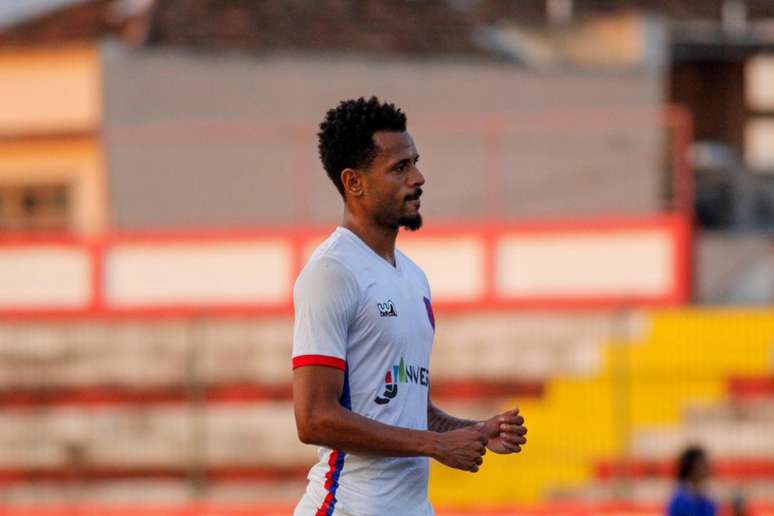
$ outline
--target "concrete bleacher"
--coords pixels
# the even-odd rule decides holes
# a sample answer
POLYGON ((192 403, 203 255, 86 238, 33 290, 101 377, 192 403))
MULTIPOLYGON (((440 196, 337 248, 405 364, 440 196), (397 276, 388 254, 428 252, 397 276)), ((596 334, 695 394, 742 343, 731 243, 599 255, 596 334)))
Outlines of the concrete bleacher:
MULTIPOLYGON (((248 319, 237 318, 167 321, 130 321, 22 323, 0 325, 0 395, 9 390, 106 386, 139 389, 185 386, 194 381, 207 386, 248 383, 268 387, 289 384, 293 321, 287 317, 248 319)), ((600 371, 602 345, 617 328, 609 316, 602 314, 575 314, 534 316, 492 313, 488 314, 445 316, 438 324, 432 364, 433 379, 437 381, 466 380, 520 383, 538 382, 556 375, 587 376, 600 371)))
POLYGON ((701 443, 713 457, 721 459, 730 457, 744 459, 769 459, 774 466, 774 441, 771 437, 771 431, 774 426, 774 399, 764 403, 756 403, 749 407, 732 404, 707 405, 688 408, 677 430, 673 427, 644 429, 637 432, 634 439, 632 454, 636 457, 645 457, 649 459, 661 459, 675 457, 684 446, 691 443, 701 443))
MULTIPOLYGON (((431 376, 438 404, 451 413, 480 418, 517 405, 528 419, 529 446, 514 458, 487 454, 486 467, 475 477, 432 465, 432 497, 449 505, 470 502, 470 493, 485 492, 479 503, 509 503, 567 499, 651 501, 665 497, 671 486, 671 460, 688 441, 704 443, 720 466, 717 491, 730 495, 739 482, 759 499, 771 499, 769 461, 774 455, 769 436, 774 423, 774 401, 760 394, 740 399, 739 379, 767 379, 774 321, 767 312, 671 310, 647 312, 439 312, 431 376), (502 481, 518 473, 518 484, 502 481)), ((297 443, 290 397, 291 319, 286 316, 248 318, 53 320, 46 322, 5 322, 0 327, 0 499, 62 500, 74 492, 73 483, 87 485, 92 500, 128 500, 153 478, 152 500, 176 500, 192 495, 195 477, 203 479, 205 498, 252 501, 262 492, 278 503, 292 501, 303 487, 304 472, 314 459, 314 449, 297 443)))
POLYGON ((674 489, 675 459, 686 446, 699 444, 709 453, 712 465, 712 491, 719 499, 727 501, 740 494, 749 499, 774 500, 774 442, 771 438, 771 432, 774 427, 774 395, 768 399, 755 398, 748 400, 731 399, 717 403, 688 404, 685 408, 677 425, 643 428, 635 432, 630 453, 632 458, 624 461, 602 461, 595 465, 596 477, 602 480, 593 484, 586 493, 593 499, 604 499, 622 490, 621 476, 625 479, 623 488, 637 501, 646 501, 655 497, 662 499, 674 489))
MULTIPOLYGON (((206 498, 241 501, 262 500, 258 493, 270 492, 265 499, 284 503, 299 496, 307 468, 315 459, 315 450, 297 441, 290 398, 292 319, 283 316, 251 318, 60 320, 0 323, 0 499, 22 502, 26 500, 61 501, 77 492, 87 500, 128 500, 151 483, 148 500, 177 501, 191 494, 190 477, 196 473, 207 479, 206 498), (90 486, 79 492, 72 484, 90 486)), ((600 349, 613 328, 609 314, 579 313, 513 316, 505 313, 481 314, 440 314, 431 370, 435 401, 448 412, 481 419, 495 413, 515 395, 524 400, 542 397, 544 380, 556 375, 587 376, 599 371, 600 349)))
MULTIPOLYGON (((680 445, 688 443, 671 437, 669 442, 659 440, 660 434, 651 441, 651 449, 659 453, 656 479, 662 488, 652 488, 652 474, 627 479, 626 470, 618 469, 608 475, 600 475, 599 466, 633 460, 648 463, 649 457, 633 454, 639 438, 654 429, 665 432, 663 435, 680 434, 688 407, 705 406, 709 409, 734 400, 729 386, 731 378, 769 375, 774 318, 765 310, 663 310, 650 312, 637 324, 622 322, 624 328, 639 328, 639 331, 613 331, 600 352, 603 361, 597 373, 581 377, 559 376, 547 379, 543 396, 519 403, 529 420, 529 444, 522 455, 515 458, 487 456, 487 467, 474 479, 437 466, 434 468, 435 482, 430 485, 434 496, 457 503, 466 503, 465 490, 475 490, 478 482, 487 482, 484 492, 491 503, 516 498, 532 502, 557 496, 557 499, 582 498, 584 493, 596 493, 600 499, 629 499, 637 491, 665 500, 672 477, 669 468, 680 445), (518 474, 518 483, 505 483, 498 479, 518 474), (667 457, 661 446, 673 454, 667 457)), ((765 464, 758 470, 747 469, 744 485, 761 486, 772 481, 765 464)), ((769 445, 762 441, 772 428, 763 423, 756 428, 759 434, 747 444, 764 456, 769 445)), ((770 493, 762 488, 756 492, 763 500, 771 500, 770 493)), ((726 462, 732 472, 740 463, 726 462)), ((725 433, 726 441, 736 437, 725 433)), ((731 489, 733 482, 722 489, 731 489)))
POLYGON ((771 350, 771 330, 766 312, 750 313, 735 318, 727 312, 715 312, 716 320, 706 320, 706 327, 698 325, 686 326, 674 332, 676 339, 671 354, 655 354, 658 345, 640 357, 640 366, 650 369, 650 376, 675 390, 672 396, 679 400, 670 422, 666 420, 657 405, 665 402, 661 391, 640 406, 651 416, 640 415, 641 423, 633 427, 629 446, 615 457, 595 461, 593 479, 576 488, 554 491, 552 496, 591 500, 628 499, 642 504, 655 499, 665 500, 675 488, 676 457, 688 445, 699 445, 707 450, 712 464, 711 492, 724 505, 739 497, 748 500, 774 500, 774 441, 770 438, 774 424, 774 393, 770 389, 769 357, 771 350), (686 362, 687 341, 695 344, 694 355, 686 362), (759 325, 749 325, 749 317, 759 317, 759 325), (666 372, 672 362, 672 376, 666 372), (694 389, 686 388, 686 384, 695 384, 694 389), (686 396, 685 390, 695 394, 686 396))

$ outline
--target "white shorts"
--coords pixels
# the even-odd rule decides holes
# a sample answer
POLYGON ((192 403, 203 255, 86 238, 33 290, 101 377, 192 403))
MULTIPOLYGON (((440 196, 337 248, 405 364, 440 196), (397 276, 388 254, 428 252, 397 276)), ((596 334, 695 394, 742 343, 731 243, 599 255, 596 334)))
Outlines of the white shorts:
MULTIPOLYGON (((306 492, 297 505, 293 513, 293 516, 316 516, 321 504, 319 502, 315 502, 306 492)), ((341 511, 338 506, 335 506, 332 516, 352 516, 341 511)))

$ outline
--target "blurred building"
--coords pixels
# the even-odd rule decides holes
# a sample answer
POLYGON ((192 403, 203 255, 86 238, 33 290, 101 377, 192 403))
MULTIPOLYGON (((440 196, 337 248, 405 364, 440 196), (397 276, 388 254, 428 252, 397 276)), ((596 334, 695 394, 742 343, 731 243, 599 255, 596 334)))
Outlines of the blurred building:
POLYGON ((768 438, 774 419, 772 364, 774 277, 770 245, 774 117, 774 7, 768 1, 454 0, 395 1, 33 0, 0 4, 0 373, 0 503, 183 503, 193 500, 288 504, 299 494, 314 451, 297 444, 289 399, 290 287, 307 254, 338 220, 341 202, 317 163, 315 133, 324 111, 343 98, 374 94, 404 107, 429 180, 423 205, 428 229, 401 237, 400 245, 428 271, 439 316, 438 351, 433 358, 434 393, 450 411, 478 417, 515 402, 529 415, 530 447, 518 458, 489 458, 481 476, 467 477, 434 467, 431 493, 442 506, 496 505, 574 503, 602 510, 611 503, 634 503, 631 514, 652 514, 671 489, 671 457, 687 442, 701 442, 717 460, 716 493, 728 499, 744 484, 744 495, 757 504, 773 503, 774 451, 768 438), (759 304, 756 310, 704 308, 691 305, 759 304))

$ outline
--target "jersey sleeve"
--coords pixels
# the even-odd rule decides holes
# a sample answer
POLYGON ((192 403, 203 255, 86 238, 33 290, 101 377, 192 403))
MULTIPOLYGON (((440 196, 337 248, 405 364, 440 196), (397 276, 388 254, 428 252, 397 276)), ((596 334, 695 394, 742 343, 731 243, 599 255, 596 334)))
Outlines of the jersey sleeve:
POLYGON ((321 365, 345 370, 345 366, 349 325, 357 311, 359 290, 356 278, 345 266, 336 260, 323 258, 308 264, 297 280, 294 290, 294 310, 295 314, 292 361, 293 369, 309 365, 321 365))

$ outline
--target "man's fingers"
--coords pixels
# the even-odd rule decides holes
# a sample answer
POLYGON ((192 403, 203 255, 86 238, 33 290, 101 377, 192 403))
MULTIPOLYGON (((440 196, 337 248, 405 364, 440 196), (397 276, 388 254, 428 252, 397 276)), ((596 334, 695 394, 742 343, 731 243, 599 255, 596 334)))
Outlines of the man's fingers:
POLYGON ((502 432, 519 435, 525 435, 527 432, 527 428, 523 426, 519 425, 511 424, 500 424, 500 431, 502 432))
POLYGON ((513 443, 508 441, 503 440, 502 443, 504 448, 510 452, 515 453, 517 453, 521 451, 522 445, 517 443, 513 443))
POLYGON ((508 443, 516 445, 522 445, 526 443, 527 439, 523 436, 513 434, 501 433, 500 435, 501 439, 504 443, 508 443))
POLYGON ((499 420, 499 426, 506 425, 511 425, 522 426, 526 420, 521 416, 515 416, 513 417, 506 417, 499 420))
POLYGON ((477 465, 481 465, 483 463, 483 459, 480 455, 478 458, 477 456, 476 463, 477 465))
POLYGON ((496 417, 498 421, 498 422, 502 423, 503 422, 507 422, 518 416, 519 412, 519 408, 517 408, 505 412, 497 416, 496 417))

